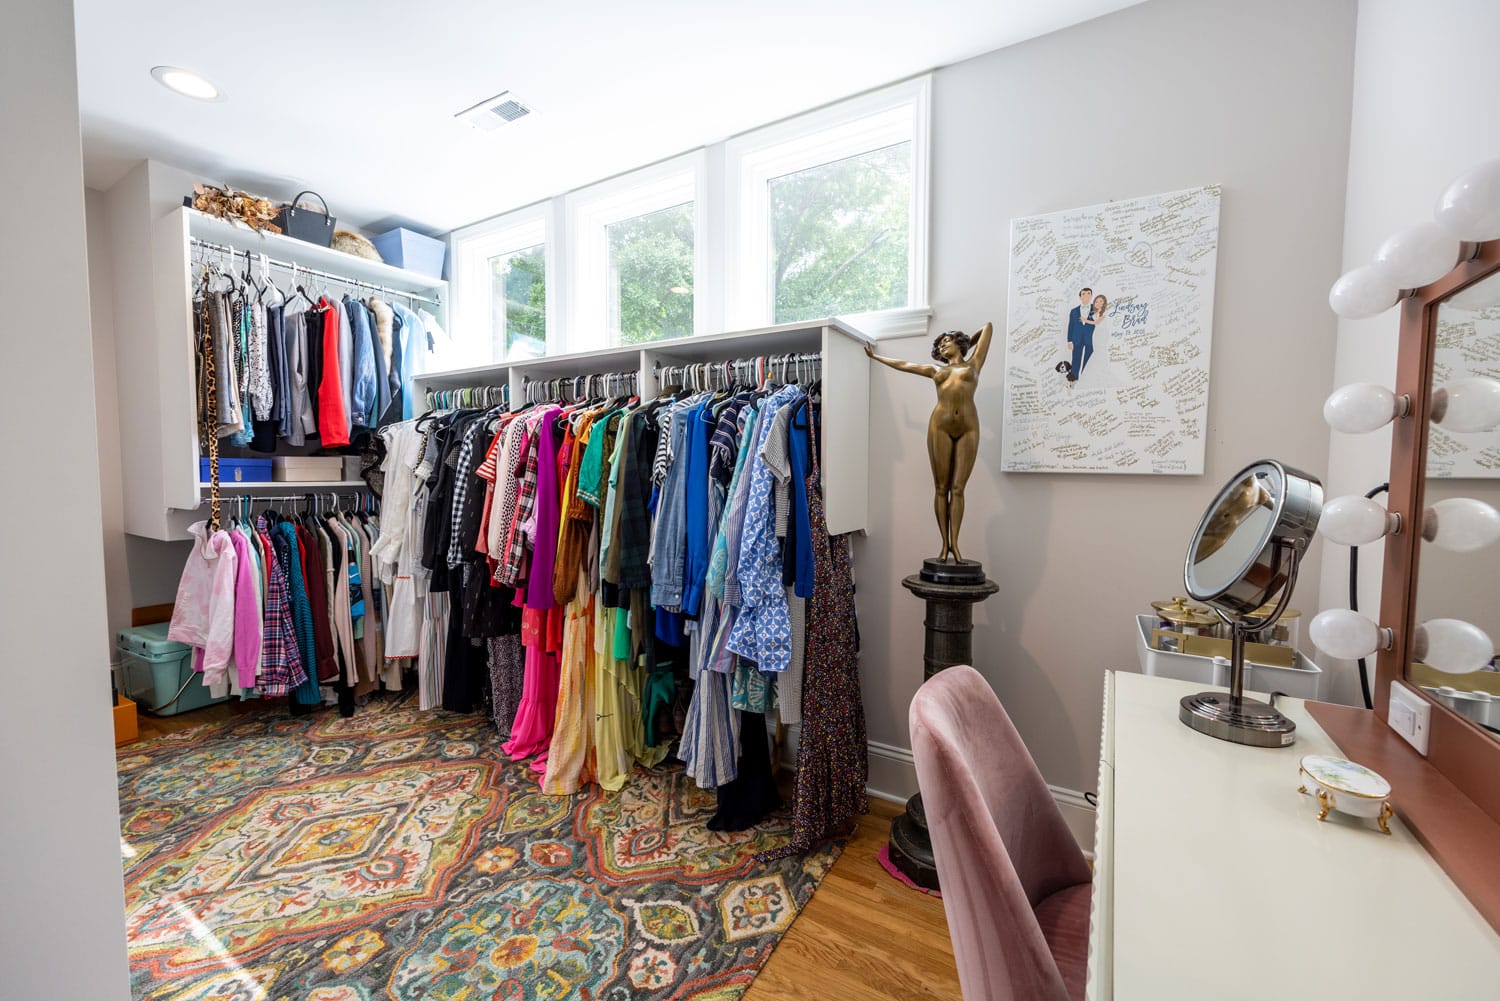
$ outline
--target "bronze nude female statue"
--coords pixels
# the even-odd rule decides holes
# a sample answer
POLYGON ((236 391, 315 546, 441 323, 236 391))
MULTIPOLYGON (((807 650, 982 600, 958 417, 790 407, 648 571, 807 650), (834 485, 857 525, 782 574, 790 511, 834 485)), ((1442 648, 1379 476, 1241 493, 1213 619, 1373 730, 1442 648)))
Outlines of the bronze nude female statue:
POLYGON ((939 364, 920 364, 880 356, 867 344, 864 351, 871 358, 896 370, 930 377, 936 386, 938 400, 929 420, 927 442, 935 489, 934 508, 943 546, 939 560, 962 561, 957 542, 965 506, 965 487, 976 460, 981 429, 973 395, 992 340, 992 324, 988 323, 973 338, 961 331, 946 331, 935 339, 931 355, 939 364))

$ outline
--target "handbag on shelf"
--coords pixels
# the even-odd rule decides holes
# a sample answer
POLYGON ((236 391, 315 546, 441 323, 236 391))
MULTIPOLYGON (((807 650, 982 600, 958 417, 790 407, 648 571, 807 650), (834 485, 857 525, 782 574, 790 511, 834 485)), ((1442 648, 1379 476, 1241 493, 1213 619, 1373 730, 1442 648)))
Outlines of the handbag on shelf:
POLYGON ((336 220, 329 213, 326 201, 315 192, 309 190, 298 193, 292 201, 281 208, 274 221, 286 235, 323 247, 329 247, 332 241, 336 220), (302 206, 298 203, 306 195, 312 195, 322 206, 323 212, 302 206))

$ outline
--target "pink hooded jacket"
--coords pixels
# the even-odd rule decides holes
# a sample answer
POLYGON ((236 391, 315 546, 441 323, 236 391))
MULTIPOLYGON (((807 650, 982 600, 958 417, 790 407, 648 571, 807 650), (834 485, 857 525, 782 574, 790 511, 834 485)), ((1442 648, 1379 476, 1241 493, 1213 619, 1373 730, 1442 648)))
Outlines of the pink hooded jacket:
POLYGON ((185 566, 179 586, 168 633, 169 639, 194 646, 201 651, 201 658, 195 658, 195 663, 200 663, 206 685, 227 683, 227 668, 234 662, 235 622, 235 588, 238 565, 237 556, 228 533, 221 530, 209 534, 206 520, 192 524, 189 530, 196 540, 185 566))

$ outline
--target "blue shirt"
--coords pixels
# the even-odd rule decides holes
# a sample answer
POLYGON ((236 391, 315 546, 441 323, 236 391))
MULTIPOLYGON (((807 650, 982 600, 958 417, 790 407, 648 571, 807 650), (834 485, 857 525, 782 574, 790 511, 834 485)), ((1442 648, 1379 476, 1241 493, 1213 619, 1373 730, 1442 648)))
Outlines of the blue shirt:
POLYGON ((427 349, 427 334, 425 326, 416 314, 406 307, 395 303, 390 303, 392 310, 401 319, 401 361, 400 372, 403 420, 411 420, 413 416, 412 380, 416 375, 424 374, 427 349))
POLYGON ((805 399, 798 403, 789 426, 792 478, 791 530, 794 559, 794 593, 799 597, 812 598, 814 578, 814 554, 807 500, 807 481, 812 469, 810 426, 813 415, 811 401, 805 399))
POLYGON ((759 430, 752 459, 750 486, 746 504, 738 570, 743 607, 735 622, 726 645, 730 651, 755 662, 762 671, 782 672, 790 666, 792 649, 790 613, 782 576, 779 542, 776 535, 773 489, 774 473, 761 453, 778 410, 794 401, 802 392, 789 384, 766 399, 762 407, 759 430))
POLYGON ((351 426, 365 428, 374 427, 378 418, 376 407, 378 399, 377 377, 372 333, 366 308, 356 300, 346 298, 344 305, 352 334, 352 349, 351 426))
POLYGON ((683 613, 690 617, 697 617, 701 609, 712 542, 709 520, 709 439, 716 419, 708 399, 703 404, 688 412, 689 423, 686 462, 685 520, 686 526, 683 613))

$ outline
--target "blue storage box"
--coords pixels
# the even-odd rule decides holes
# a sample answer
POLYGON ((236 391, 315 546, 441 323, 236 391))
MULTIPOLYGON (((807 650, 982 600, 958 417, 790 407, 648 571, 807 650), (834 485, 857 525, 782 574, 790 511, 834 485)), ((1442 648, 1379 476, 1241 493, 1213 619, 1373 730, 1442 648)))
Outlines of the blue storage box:
MULTIPOLYGON (((271 459, 249 459, 219 458, 219 479, 221 484, 248 482, 255 483, 273 481, 273 463, 271 459)), ((201 457, 199 479, 203 484, 210 481, 210 460, 206 457, 201 457)))
POLYGON ((373 243, 385 263, 439 279, 443 276, 447 247, 444 241, 432 238, 405 228, 398 227, 373 239, 373 243))
POLYGON ((227 700, 227 696, 214 699, 203 683, 202 675, 193 672, 193 649, 188 645, 167 639, 168 622, 124 629, 117 634, 117 650, 122 654, 125 693, 144 711, 163 716, 172 715, 227 700))

